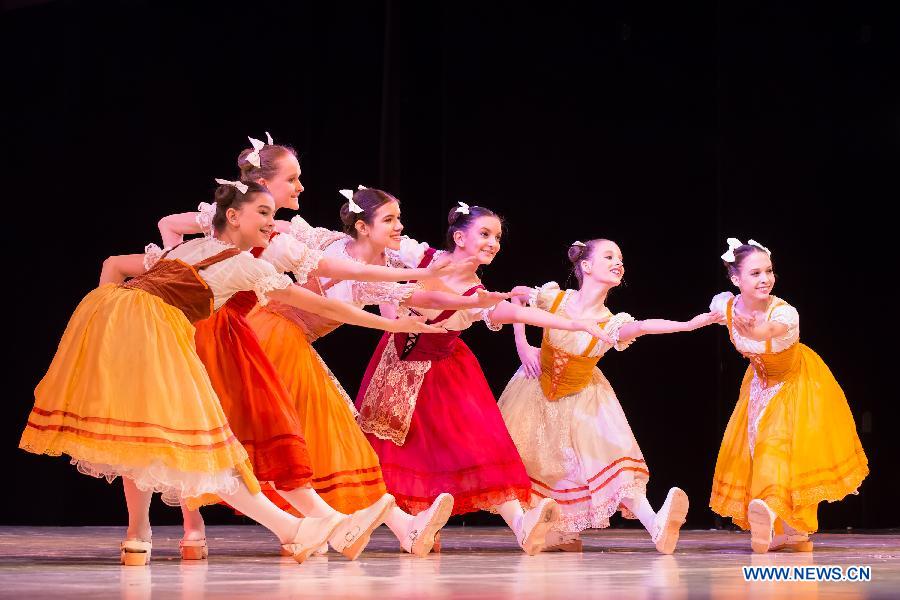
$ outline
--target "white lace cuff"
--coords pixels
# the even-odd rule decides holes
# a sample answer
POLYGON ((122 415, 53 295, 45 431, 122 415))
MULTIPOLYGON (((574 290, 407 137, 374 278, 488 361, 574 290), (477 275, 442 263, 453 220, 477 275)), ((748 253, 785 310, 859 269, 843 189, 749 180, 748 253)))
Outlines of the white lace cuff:
POLYGON ((285 289, 294 283, 290 277, 284 274, 268 274, 255 282, 253 289, 261 306, 267 305, 269 301, 267 294, 272 290, 285 289))
POLYGON ((217 205, 215 202, 211 203, 201 202, 198 206, 198 213, 195 219, 203 234, 208 237, 212 235, 213 231, 213 219, 216 213, 217 205))
POLYGON ((481 315, 482 319, 489 330, 494 331, 500 331, 502 328, 502 324, 496 324, 491 320, 491 315, 495 307, 489 307, 491 308, 486 308, 481 311, 481 315))
POLYGON ((635 338, 633 338, 625 342, 619 342, 620 329, 623 324, 634 322, 635 320, 629 313, 618 313, 612 317, 605 325, 604 330, 614 341, 613 347, 618 351, 622 351, 632 344, 635 338))
POLYGON ((542 301, 550 292, 558 293, 560 289, 559 284, 553 281, 549 281, 541 286, 534 287, 528 298, 528 305, 546 310, 548 307, 547 303, 542 301))
POLYGON ((423 286, 417 283, 402 284, 393 282, 353 282, 352 289, 352 299, 353 303, 366 305, 388 303, 396 306, 407 300, 423 286))
POLYGON ((323 251, 311 248, 309 248, 302 258, 293 265, 292 272, 298 284, 302 285, 306 283, 311 272, 318 268, 319 263, 324 255, 323 251))
POLYGON ((151 243, 145 246, 143 264, 145 270, 148 270, 158 262, 166 250, 163 249, 154 243, 151 243))

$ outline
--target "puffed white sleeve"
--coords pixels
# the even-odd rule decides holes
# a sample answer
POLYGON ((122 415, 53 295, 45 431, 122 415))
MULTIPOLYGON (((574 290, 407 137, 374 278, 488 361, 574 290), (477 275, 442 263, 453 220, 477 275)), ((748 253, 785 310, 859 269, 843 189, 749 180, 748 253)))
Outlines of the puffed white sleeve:
POLYGON ((144 251, 143 265, 145 270, 148 270, 157 263, 167 250, 160 248, 156 243, 151 243, 145 246, 144 251))
POLYGON ((424 242, 419 242, 407 236, 403 236, 398 250, 387 249, 385 252, 387 260, 387 266, 399 268, 418 268, 430 246, 424 242))
POLYGON ((529 306, 545 310, 549 310, 560 291, 560 287, 557 282, 551 281, 539 286, 534 287, 528 298, 528 302, 529 306))
POLYGON ((799 314, 795 307, 788 304, 781 304, 774 309, 771 314, 770 321, 784 324, 788 326, 788 331, 783 335, 778 337, 778 340, 788 346, 799 340, 799 314))
POLYGON ((273 265, 278 272, 292 272, 298 283, 302 285, 307 281, 309 274, 317 268, 323 256, 323 251, 311 247, 299 241, 290 235, 276 235, 262 253, 260 258, 273 265))
POLYGON ((733 293, 726 291, 727 292, 722 292, 714 296, 709 306, 711 312, 720 312, 724 313, 727 307, 728 301, 735 297, 733 293))
POLYGON ((271 263, 265 260, 254 258, 250 253, 244 252, 234 258, 234 268, 228 275, 229 283, 239 289, 251 290, 255 293, 260 304, 264 306, 269 302, 268 293, 274 290, 285 289, 294 283, 288 275, 278 271, 271 263))
POLYGON ((314 249, 323 250, 332 243, 338 240, 348 238, 347 234, 320 227, 313 227, 301 217, 298 215, 291 219, 289 234, 296 240, 314 249))
POLYGON ((633 338, 625 342, 619 342, 620 328, 627 323, 636 321, 630 314, 622 312, 616 314, 607 321, 604 325, 604 332, 608 334, 614 341, 613 347, 618 351, 622 351, 631 345, 636 338, 633 338))

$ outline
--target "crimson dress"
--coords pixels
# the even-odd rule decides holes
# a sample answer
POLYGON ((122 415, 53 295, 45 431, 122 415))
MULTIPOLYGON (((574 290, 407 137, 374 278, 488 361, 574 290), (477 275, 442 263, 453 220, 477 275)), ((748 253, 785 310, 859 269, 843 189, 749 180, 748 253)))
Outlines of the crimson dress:
MULTIPOLYGON (((473 309, 461 311, 421 310, 431 321, 451 330, 444 334, 384 334, 367 368, 356 402, 360 415, 358 420, 379 458, 387 488, 402 509, 414 514, 428 508, 440 493, 448 492, 455 498, 453 515, 489 509, 509 500, 529 501, 531 485, 526 470, 506 427, 477 359, 458 335, 477 320, 483 320, 493 330, 488 310, 473 309)), ((436 253, 429 249, 418 264, 425 267, 436 253)), ((479 286, 463 293, 475 293, 479 286)))

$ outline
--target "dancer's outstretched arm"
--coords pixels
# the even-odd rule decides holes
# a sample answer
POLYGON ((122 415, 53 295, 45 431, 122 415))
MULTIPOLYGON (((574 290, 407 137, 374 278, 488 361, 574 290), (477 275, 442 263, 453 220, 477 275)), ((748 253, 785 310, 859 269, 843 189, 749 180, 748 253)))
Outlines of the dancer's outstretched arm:
POLYGON ((597 321, 589 320, 572 320, 533 307, 519 306, 505 301, 498 304, 492 311, 490 317, 493 323, 498 324, 519 322, 545 328, 575 331, 584 331, 612 345, 613 340, 600 328, 597 321))
POLYGON ((350 304, 321 296, 295 284, 283 289, 270 291, 266 295, 271 299, 279 301, 313 313, 346 323, 396 333, 402 332, 419 333, 446 333, 445 329, 424 324, 423 318, 409 317, 404 317, 396 319, 389 319, 370 313, 350 304))
POLYGON ((699 314, 689 321, 684 322, 661 319, 649 319, 625 323, 619 329, 619 342, 627 342, 643 335, 664 334, 691 331, 718 322, 721 318, 721 314, 715 311, 699 314))
POLYGON ((510 293, 492 292, 480 289, 476 293, 468 296, 436 290, 422 290, 414 292, 403 304, 411 307, 427 309, 460 310, 483 308, 489 308, 504 300, 509 299, 510 293))
POLYGON ((427 268, 400 268, 366 264, 351 260, 328 257, 323 257, 318 264, 315 275, 336 279, 359 281, 402 281, 428 279, 450 276, 466 270, 470 270, 478 264, 477 258, 473 257, 468 259, 455 262, 446 257, 433 261, 427 268))

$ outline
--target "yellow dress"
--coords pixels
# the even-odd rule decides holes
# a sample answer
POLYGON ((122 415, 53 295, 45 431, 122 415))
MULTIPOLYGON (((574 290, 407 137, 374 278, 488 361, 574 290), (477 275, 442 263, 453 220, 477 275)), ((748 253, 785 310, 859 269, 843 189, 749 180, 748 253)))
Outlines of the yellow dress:
POLYGON ((260 490, 245 451, 232 432, 195 347, 192 320, 203 318, 229 298, 225 292, 254 288, 258 293, 291 284, 289 278, 277 274, 272 266, 213 239, 191 241, 174 249, 165 259, 148 253, 148 273, 124 285, 107 284, 92 291, 81 301, 71 318, 48 370, 35 391, 35 401, 20 442, 20 448, 35 453, 57 456, 66 453, 80 472, 112 481, 117 475, 132 478, 140 489, 162 492, 164 501, 176 506, 183 497, 193 506, 217 501, 216 495, 234 493, 242 480, 252 492, 260 490))
POLYGON ((766 316, 767 320, 788 325, 787 333, 764 343, 742 337, 732 326, 734 298, 729 292, 714 298, 711 309, 724 311, 732 343, 750 362, 742 383, 739 398, 726 429, 715 468, 710 505, 714 512, 732 519, 742 529, 749 529, 746 512, 750 500, 761 499, 786 523, 795 530, 810 533, 817 530, 817 504, 823 501, 836 501, 856 491, 868 473, 867 459, 857 435, 853 417, 843 392, 828 368, 817 354, 799 341, 799 315, 792 306, 773 296, 766 316))

